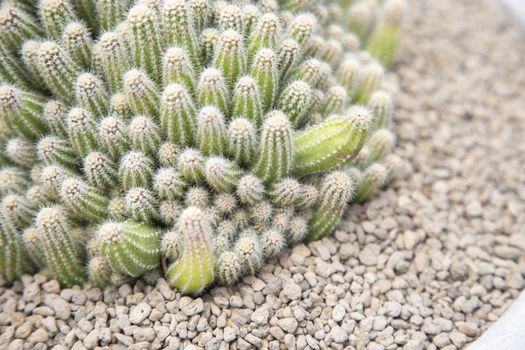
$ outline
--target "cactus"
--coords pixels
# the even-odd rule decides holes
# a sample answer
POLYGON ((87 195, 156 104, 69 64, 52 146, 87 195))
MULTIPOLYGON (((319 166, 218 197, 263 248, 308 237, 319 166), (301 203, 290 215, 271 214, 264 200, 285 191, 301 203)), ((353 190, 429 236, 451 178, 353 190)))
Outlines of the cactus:
POLYGON ((369 111, 362 107, 352 107, 345 115, 335 115, 297 134, 294 141, 296 153, 294 173, 298 175, 304 175, 319 172, 325 172, 343 165, 353 159, 359 152, 363 146, 366 139, 371 117, 369 111))
POLYGON ((228 286, 260 269, 265 260, 278 255, 287 245, 322 238, 334 230, 346 204, 365 200, 400 174, 401 160, 391 153, 396 139, 391 130, 395 92, 385 71, 398 40, 403 0, 353 2, 348 10, 335 1, 131 0, 40 0, 3 2, 0 12, 0 220, 1 227, 0 270, 10 281, 35 268, 48 270, 64 287, 82 283, 104 287, 142 277, 152 284, 161 274, 160 259, 168 260, 167 278, 171 284, 185 294, 198 294, 214 282, 228 286))
POLYGON ((179 234, 182 235, 182 251, 181 256, 172 263, 167 271, 167 275, 169 283, 180 290, 184 293, 198 294, 213 280, 214 276, 215 260, 212 252, 211 241, 212 229, 203 211, 195 207, 188 207, 181 215, 178 226, 179 234))
POLYGON ((19 230, 15 224, 0 214, 0 236, 1 240, 0 253, 0 266, 2 273, 8 280, 12 281, 21 277, 25 273, 30 273, 33 269, 27 254, 27 249, 23 243, 22 237, 19 233, 19 230))
POLYGON ((367 50, 383 64, 383 66, 388 67, 392 62, 399 44, 401 33, 401 22, 407 5, 404 0, 387 0, 384 5, 382 17, 373 32, 367 45, 367 50))
POLYGON ((308 225, 309 229, 307 239, 310 241, 319 239, 330 233, 334 228, 340 218, 342 213, 353 193, 355 185, 349 175, 343 172, 336 171, 327 175, 323 181, 320 191, 318 203, 308 225))
POLYGON ((140 275, 149 270, 151 270, 158 266, 160 262, 160 231, 156 228, 143 223, 128 220, 124 222, 112 222, 102 225, 98 230, 96 236, 99 242, 102 256, 104 256, 111 268, 119 273, 135 277, 140 275))
POLYGON ((64 208, 57 206, 42 208, 36 218, 36 226, 37 234, 42 245, 45 255, 46 265, 53 276, 64 286, 72 286, 76 284, 80 284, 85 280, 86 272, 82 263, 80 251, 74 241, 71 233, 72 227, 65 214, 64 208))

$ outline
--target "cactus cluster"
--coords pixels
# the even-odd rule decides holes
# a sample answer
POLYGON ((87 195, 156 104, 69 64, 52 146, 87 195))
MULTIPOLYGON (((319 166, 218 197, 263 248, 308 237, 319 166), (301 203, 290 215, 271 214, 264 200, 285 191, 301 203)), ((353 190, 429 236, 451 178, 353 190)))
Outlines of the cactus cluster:
POLYGON ((255 273, 267 258, 275 256, 288 244, 319 239, 331 233, 349 203, 364 201, 395 178, 402 161, 391 152, 396 140, 391 131, 395 82, 385 72, 399 39, 403 0, 354 0, 350 6, 336 1, 250 0, 12 0, 1 3, 0 21, 0 271, 9 281, 39 269, 66 286, 88 282, 101 287, 141 276, 151 281, 164 274, 171 285, 188 294, 199 293, 212 283, 230 285, 245 275, 255 273))

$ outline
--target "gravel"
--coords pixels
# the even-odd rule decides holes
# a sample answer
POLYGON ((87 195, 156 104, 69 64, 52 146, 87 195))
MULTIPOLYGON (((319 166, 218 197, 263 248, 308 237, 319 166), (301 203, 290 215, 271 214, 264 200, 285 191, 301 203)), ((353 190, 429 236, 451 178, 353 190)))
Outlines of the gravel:
POLYGON ((475 0, 413 1, 402 54, 395 67, 401 87, 396 118, 399 154, 406 160, 406 176, 363 206, 353 206, 333 236, 308 245, 298 245, 266 264, 259 273, 230 288, 215 288, 198 298, 181 297, 162 279, 154 286, 146 286, 143 282, 104 290, 60 289, 56 281, 47 281, 43 275, 25 276, 10 287, 0 279, 0 348, 14 349, 205 349, 252 348, 406 350, 461 349, 479 337, 507 308, 525 286, 525 238, 522 229, 525 223, 525 173, 520 171, 525 163, 525 58, 519 56, 525 49, 519 30, 492 4, 475 0))

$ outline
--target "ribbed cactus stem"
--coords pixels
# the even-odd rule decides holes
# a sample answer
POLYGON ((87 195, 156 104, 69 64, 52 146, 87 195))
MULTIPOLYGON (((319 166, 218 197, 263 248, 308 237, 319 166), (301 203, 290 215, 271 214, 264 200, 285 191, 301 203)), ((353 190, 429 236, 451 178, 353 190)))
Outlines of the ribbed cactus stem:
POLYGON ((87 220, 95 221, 99 221, 105 218, 107 214, 108 199, 102 191, 95 187, 75 178, 69 178, 64 180, 60 188, 60 197, 65 206, 76 215, 87 220))
POLYGON ((126 206, 124 197, 119 193, 115 194, 110 198, 108 206, 108 219, 115 220, 119 221, 124 220, 129 217, 126 206))
POLYGON ((131 122, 128 129, 131 143, 134 148, 146 154, 155 155, 162 140, 162 135, 160 131, 160 127, 150 118, 143 116, 136 116, 131 122))
POLYGON ((164 49, 164 42, 160 28, 161 18, 151 9, 144 5, 136 5, 130 9, 127 19, 130 31, 129 40, 133 61, 134 64, 141 68, 156 81, 160 81, 161 75, 161 62, 164 49))
POLYGON ((77 22, 70 22, 64 29, 62 36, 62 41, 65 50, 71 58, 73 60, 81 67, 89 68, 91 64, 91 52, 92 40, 89 31, 84 24, 77 22))
POLYGON ((331 233, 340 219, 347 204, 353 193, 355 185, 350 177, 346 173, 337 171, 329 174, 324 178, 321 187, 318 203, 309 222, 308 240, 311 241, 320 239, 331 233))
MULTIPOLYGON (((213 237, 213 246, 214 250, 213 252, 214 256, 218 259, 222 253, 232 248, 228 236, 222 235, 223 234, 218 234, 213 237)), ((217 272, 219 268, 220 267, 216 266, 216 274, 217 272)))
POLYGON ((219 282, 224 285, 230 285, 236 282, 239 278, 242 270, 241 261, 239 257, 235 252, 231 251, 225 251, 219 255, 216 266, 216 276, 219 282))
POLYGON ((0 215, 0 273, 10 281, 20 278, 23 274, 32 272, 32 267, 29 259, 21 236, 18 229, 15 224, 0 215))
POLYGON ((197 207, 202 209, 206 209, 210 204, 209 191, 207 188, 199 186, 195 186, 190 188, 186 191, 185 202, 186 206, 192 206, 197 207))
POLYGON ((385 2, 381 21, 375 29, 370 38, 367 45, 367 50, 386 67, 390 65, 394 57, 398 47, 401 35, 401 24, 407 4, 404 0, 390 0, 385 2))
POLYGON ((178 172, 175 168, 161 168, 156 172, 153 183, 153 186, 159 198, 164 199, 170 199, 181 198, 184 194, 186 184, 183 180, 178 172))
POLYGON ((270 48, 272 49, 276 47, 277 39, 280 32, 280 22, 278 18, 275 14, 271 13, 266 13, 259 18, 257 23, 254 29, 249 36, 247 41, 248 51, 248 55, 251 60, 261 48, 270 48))
POLYGON ((99 18, 96 6, 97 0, 71 0, 77 12, 81 17, 89 26, 90 29, 94 32, 98 32, 99 26, 99 18))
POLYGON ((301 14, 295 17, 293 21, 287 31, 289 37, 298 42, 302 46, 303 50, 308 43, 317 25, 317 21, 315 17, 309 13, 301 14))
POLYGON ((223 115, 217 107, 207 106, 201 109, 198 115, 197 128, 197 137, 196 137, 199 148, 205 155, 222 155, 226 153, 227 149, 226 128, 223 115))
POLYGON ((343 45, 339 41, 334 39, 331 39, 326 41, 322 51, 319 57, 332 66, 336 67, 339 63, 344 50, 343 45))
POLYGON ((114 28, 118 23, 125 19, 128 10, 131 4, 131 0, 96 0, 96 5, 100 28, 102 30, 110 30, 114 28))
POLYGON ((388 185, 398 177, 402 171, 403 163, 402 159, 398 156, 394 154, 389 154, 383 159, 382 163, 386 170, 386 177, 383 185, 388 185))
POLYGON ((208 68, 202 72, 199 80, 197 94, 198 102, 200 106, 212 105, 218 107, 224 115, 229 115, 229 111, 230 97, 226 86, 224 77, 218 69, 214 68, 208 68))
POLYGON ((242 34, 243 28, 243 21, 242 10, 238 6, 232 5, 228 5, 223 8, 224 9, 220 12, 218 20, 218 27, 223 31, 232 30, 242 34))
POLYGON ((68 108, 65 104, 59 101, 55 100, 49 100, 44 106, 42 114, 42 119, 49 129, 51 133, 59 137, 64 138, 68 137, 67 130, 67 125, 66 120, 68 108))
POLYGON ((167 35, 166 41, 169 46, 175 45, 186 48, 194 68, 200 69, 201 65, 200 54, 200 50, 196 34, 192 23, 189 5, 185 0, 165 0, 162 10, 162 17, 167 35))
POLYGON ((252 4, 245 4, 242 8, 243 24, 244 31, 243 29, 243 31, 245 36, 249 36, 249 34, 253 32, 258 20, 260 17, 260 12, 257 6, 256 6, 252 4))
POLYGON ((89 279, 94 285, 98 287, 103 288, 109 285, 112 272, 112 270, 109 264, 106 259, 100 256, 95 256, 91 258, 88 264, 88 273, 89 279))
POLYGON ((195 183, 201 183, 204 179, 204 171, 205 159, 201 153, 197 150, 193 149, 187 149, 180 154, 178 162, 178 169, 185 180, 195 183))
POLYGON ((33 18, 27 13, 21 9, 14 6, 9 6, 5 3, 4 8, 0 9, 0 40, 5 44, 13 48, 18 48, 27 39, 40 37, 43 33, 41 29, 36 24, 33 18))
POLYGON ((119 158, 129 150, 130 146, 130 141, 127 128, 123 121, 116 117, 107 117, 100 121, 97 131, 98 140, 102 148, 110 154, 114 158, 119 158))
POLYGON ((158 219, 158 208, 159 202, 154 192, 146 188, 140 187, 133 187, 126 193, 125 200, 125 206, 127 211, 135 220, 148 223, 151 223, 158 219))
POLYGON ((41 268, 41 269, 46 267, 46 260, 43 242, 41 241, 35 226, 27 227, 23 232, 22 237, 23 243, 26 249, 27 254, 37 267, 41 268))
POLYGON ((9 140, 5 146, 5 152, 8 158, 18 165, 25 167, 31 167, 36 160, 36 151, 35 147, 33 143, 23 138, 19 137, 16 137, 9 140))
POLYGON ((374 163, 367 168, 361 176, 357 185, 353 201, 362 202, 372 197, 379 188, 384 184, 387 177, 387 169, 382 164, 378 163, 374 163))
POLYGON ((211 5, 208 0, 189 0, 188 2, 190 9, 192 17, 193 25, 195 31, 199 32, 203 30, 208 24, 210 19, 211 5))
POLYGON ((179 220, 178 228, 179 234, 183 236, 182 251, 180 257, 172 263, 167 272, 167 277, 170 284, 178 289, 184 294, 197 294, 203 291, 212 281, 214 277, 215 260, 212 249, 211 243, 212 229, 203 211, 194 207, 188 207, 182 214, 179 220))
POLYGON ((42 23, 47 35, 55 39, 59 39, 63 31, 67 24, 77 19, 72 5, 69 0, 41 0, 39 6, 40 17, 42 21, 42 23))
POLYGON ((319 172, 324 172, 336 168, 349 162, 355 157, 363 146, 366 138, 371 118, 367 109, 360 107, 353 107, 344 115, 335 115, 316 125, 296 134, 294 141, 296 151, 295 156, 294 173, 299 176, 319 172))
POLYGON ((308 221, 305 217, 299 216, 295 216, 290 219, 288 235, 287 238, 290 244, 291 244, 303 241, 308 233, 308 221))
POLYGON ((263 125, 261 136, 259 152, 255 165, 253 169, 254 173, 265 182, 271 182, 288 174, 292 168, 294 152, 293 153, 292 131, 290 123, 287 117, 281 111, 275 111, 268 114, 263 125))
MULTIPOLYGON (((35 40, 27 40, 21 45, 20 52, 21 60, 24 66, 30 74, 31 77, 35 79, 37 78, 41 79, 41 74, 39 70, 38 52, 40 43, 35 40)), ((0 70, 0 75, 4 77, 5 80, 10 81, 3 76, 6 74, 1 71, 0 70)), ((38 88, 41 89, 42 82, 38 82, 38 88)))
POLYGON ((248 174, 241 177, 237 185, 236 192, 241 202, 245 204, 253 204, 263 199, 265 191, 264 185, 262 181, 258 178, 252 174, 248 174))
POLYGON ((346 15, 347 26, 350 30, 352 32, 359 36, 360 39, 366 39, 374 20, 372 4, 368 2, 358 2, 350 6, 346 15))
POLYGON ((90 111, 95 116, 101 116, 106 114, 109 101, 109 95, 101 79, 90 73, 83 73, 76 79, 75 87, 76 101, 78 102, 79 106, 90 111))
POLYGON ((47 267, 52 274, 59 282, 62 286, 67 287, 80 284, 85 280, 86 272, 77 245, 75 244, 71 235, 72 228, 65 214, 65 210, 59 206, 42 208, 36 217, 36 225, 37 233, 44 249, 47 267))
POLYGON ((354 95, 359 84, 360 74, 360 70, 361 66, 358 59, 352 56, 348 56, 343 59, 336 72, 335 77, 338 83, 345 87, 347 92, 350 96, 354 95))
POLYGON ((38 158, 46 164, 48 165, 57 164, 69 169, 75 169, 78 165, 80 160, 79 160, 75 151, 66 140, 53 136, 47 136, 39 141, 37 145, 38 158))
POLYGON ((114 187, 118 182, 117 166, 113 160, 103 152, 95 151, 90 153, 84 158, 83 165, 84 172, 89 182, 95 187, 104 189, 114 187))
MULTIPOLYGON (((116 32, 105 32, 100 38, 98 45, 100 51, 101 67, 108 82, 109 89, 114 93, 120 91, 123 86, 123 75, 131 67, 131 62, 123 39, 116 32)), ((108 2, 112 0, 99 0, 99 2, 108 2)), ((122 0, 118 0, 119 2, 123 2, 122 0)))
POLYGON ((130 221, 121 222, 112 222, 102 225, 97 232, 97 238, 101 245, 101 252, 108 262, 113 270, 129 276, 136 277, 158 266, 160 262, 160 246, 161 232, 156 228, 140 222, 130 221))
POLYGON ((159 93, 153 81, 143 72, 139 70, 133 69, 124 74, 124 85, 123 90, 128 100, 129 105, 134 114, 145 115, 154 118, 158 117, 159 93))
POLYGON ((74 107, 76 108, 71 109, 67 116, 67 123, 69 139, 78 153, 83 157, 87 155, 90 152, 97 149, 97 134, 95 117, 86 109, 74 107))
POLYGON ((15 53, 5 44, 0 42, 0 79, 4 82, 14 84, 28 88, 32 88, 31 76, 29 72, 25 71, 23 66, 19 62, 15 53))
POLYGON ((163 256, 173 260, 177 260, 181 256, 183 245, 183 237, 178 230, 169 230, 163 235, 161 243, 161 251, 163 256))
POLYGON ((184 208, 185 208, 181 202, 174 200, 165 200, 160 202, 159 209, 159 218, 165 225, 172 226, 176 223, 182 212, 184 208))
POLYGON ((228 152, 233 159, 239 164, 246 165, 253 163, 256 152, 256 133, 255 126, 248 120, 244 118, 239 118, 232 121, 229 126, 228 133, 228 152))
POLYGON ((220 214, 230 214, 237 208, 238 202, 237 198, 231 193, 227 192, 223 192, 216 195, 213 201, 213 208, 220 214))
POLYGON ((258 238, 255 234, 246 232, 247 233, 242 233, 237 242, 234 249, 235 254, 239 257, 239 262, 241 266, 241 274, 253 274, 261 268, 263 254, 261 245, 258 238))
POLYGON ((278 255, 286 245, 286 241, 285 237, 283 233, 277 230, 273 229, 269 229, 262 234, 261 239, 261 243, 263 254, 266 258, 272 257, 278 255))
POLYGON ((42 185, 45 191, 54 197, 58 197, 61 185, 63 181, 67 178, 72 177, 73 173, 66 169, 60 166, 55 165, 51 165, 42 169, 41 175, 40 176, 42 185))
POLYGON ((54 94, 68 103, 74 101, 75 93, 74 84, 80 72, 80 68, 66 52, 57 43, 50 41, 46 41, 39 45, 38 57, 39 71, 46 84, 54 94))
POLYGON ((296 203, 297 207, 304 210, 312 207, 316 204, 318 197, 319 193, 317 188, 315 186, 309 185, 303 185, 300 190, 299 197, 296 203))
POLYGON ((154 168, 154 164, 151 158, 140 152, 132 151, 123 156, 119 168, 119 180, 125 190, 128 190, 134 187, 149 186, 152 181, 154 168))
POLYGON ((324 100, 322 104, 320 112, 324 117, 328 116, 333 113, 337 113, 341 112, 343 108, 346 104, 347 97, 347 93, 345 88, 341 86, 336 85, 329 88, 325 95, 324 100))
POLYGON ((132 116, 132 112, 126 96, 125 94, 121 93, 116 93, 111 96, 109 103, 109 114, 114 115, 123 119, 127 119, 132 116))
POLYGON ((256 224, 263 225, 269 224, 271 220, 274 213, 274 206, 269 202, 264 200, 260 200, 252 205, 250 208, 250 214, 251 218, 256 224))
POLYGON ((246 72, 246 58, 242 35, 238 32, 234 30, 227 30, 220 35, 212 64, 216 68, 220 70, 226 81, 228 87, 232 88, 237 81, 237 78, 246 72))
POLYGON ((214 55, 214 50, 218 40, 220 34, 218 30, 214 28, 205 28, 201 33, 200 37, 202 57, 203 57, 203 64, 205 65, 210 63, 214 55))
POLYGON ((371 163, 378 161, 382 159, 391 152, 395 144, 395 136, 390 130, 386 129, 380 129, 372 133, 367 143, 367 146, 370 152, 368 159, 368 162, 371 163))
POLYGON ((189 91, 192 96, 195 96, 196 92, 196 74, 187 53, 184 49, 177 47, 172 47, 167 50, 163 58, 163 83, 166 85, 173 83, 177 83, 182 85, 189 91))
POLYGON ((393 102, 392 97, 389 93, 379 90, 374 92, 371 96, 369 100, 368 105, 373 114, 373 128, 376 129, 386 128, 390 128, 392 123, 393 107, 393 102))
POLYGON ((43 110, 43 99, 41 96, 28 92, 23 91, 13 86, 7 85, 0 85, 0 112, 9 128, 15 131, 22 136, 30 140, 35 140, 43 134, 44 134, 47 128, 41 118, 41 114, 43 110))
POLYGON ((285 39, 280 45, 277 52, 278 60, 278 64, 279 74, 282 81, 286 81, 289 74, 296 66, 299 61, 301 52, 301 48, 299 43, 295 40, 291 39, 285 39))
POLYGON ((287 115, 294 127, 302 127, 306 123, 308 116, 308 112, 312 103, 313 95, 311 87, 305 82, 299 80, 291 83, 282 93, 278 104, 279 109, 287 115))
POLYGON ((8 221, 18 228, 23 229, 31 224, 36 214, 35 210, 31 206, 28 200, 24 196, 16 194, 10 194, 3 197, 0 206, 0 214, 3 219, 8 221))
POLYGON ((284 178, 272 184, 269 195, 273 203, 278 206, 285 207, 293 205, 295 201, 299 199, 301 187, 298 181, 292 178, 284 178))
POLYGON ((376 63, 371 63, 366 66, 362 70, 360 83, 358 88, 354 97, 354 102, 356 103, 367 104, 371 95, 380 85, 384 75, 384 70, 382 66, 376 63))
POLYGON ((25 196, 29 204, 33 208, 40 208, 52 202, 52 194, 45 189, 43 185, 35 185, 30 187, 27 191, 25 196))
POLYGON ((257 83, 251 76, 244 76, 239 79, 236 84, 234 89, 232 117, 235 118, 241 118, 243 117, 249 119, 253 124, 258 126, 262 124, 262 104, 261 97, 257 83))
POLYGON ((165 135, 167 135, 169 141, 177 144, 186 145, 192 145, 195 139, 195 134, 197 127, 197 123, 196 110, 188 90, 183 85, 177 84, 170 84, 165 88, 161 98, 160 111, 161 127, 165 135))
POLYGON ((279 77, 277 63, 277 58, 275 52, 271 49, 263 48, 257 52, 250 73, 257 83, 261 94, 262 107, 264 112, 269 111, 273 106, 278 92, 279 82, 279 77))
POLYGON ((170 142, 166 142, 159 146, 157 157, 158 155, 158 160, 161 166, 168 167, 176 167, 178 155, 181 149, 175 144, 170 142))
POLYGON ((0 169, 0 194, 3 195, 7 193, 12 193, 23 192, 28 186, 28 182, 29 180, 26 171, 20 168, 14 167, 4 167, 0 169))
POLYGON ((241 175, 241 170, 236 164, 224 158, 215 157, 207 160, 205 166, 204 173, 207 183, 214 189, 219 192, 224 191, 230 191, 235 188, 241 175))

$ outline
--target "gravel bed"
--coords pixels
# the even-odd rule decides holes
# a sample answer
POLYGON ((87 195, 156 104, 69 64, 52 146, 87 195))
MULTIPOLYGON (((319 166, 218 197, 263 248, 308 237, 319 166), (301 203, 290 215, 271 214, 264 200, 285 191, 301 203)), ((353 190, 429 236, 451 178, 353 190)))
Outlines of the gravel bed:
POLYGON ((258 347, 266 349, 402 349, 406 350, 461 349, 476 339, 503 313, 525 285, 525 171, 525 72, 524 41, 518 30, 493 3, 476 0, 413 0, 402 54, 395 68, 399 75, 401 90, 397 115, 398 153, 407 160, 406 177, 365 205, 352 207, 335 235, 309 245, 298 245, 267 264, 257 276, 248 278, 233 288, 214 288, 200 298, 182 297, 160 279, 155 287, 139 283, 106 290, 59 289, 57 281, 47 281, 42 275, 28 276, 11 286, 0 280, 0 349, 25 349, 248 349, 258 347))

